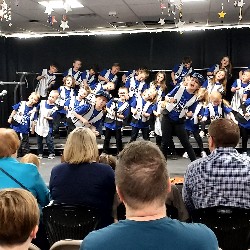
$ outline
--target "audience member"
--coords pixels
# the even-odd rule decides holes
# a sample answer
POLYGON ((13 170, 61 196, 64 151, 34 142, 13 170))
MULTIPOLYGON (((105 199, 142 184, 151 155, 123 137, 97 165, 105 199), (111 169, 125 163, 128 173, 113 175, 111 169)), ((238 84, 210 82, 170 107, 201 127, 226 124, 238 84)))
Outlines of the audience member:
POLYGON ((84 128, 80 127, 73 130, 69 135, 66 142, 63 155, 64 157, 64 162, 58 165, 52 169, 49 186, 54 203, 80 204, 100 209, 100 213, 101 219, 99 227, 103 227, 109 225, 114 221, 112 217, 112 208, 115 191, 114 172, 110 166, 95 162, 99 159, 98 150, 95 134, 88 128, 84 128))
POLYGON ((170 183, 165 158, 158 147, 150 141, 140 141, 129 143, 119 155, 116 168, 116 187, 120 198, 124 203, 126 207, 126 220, 122 220, 103 229, 92 232, 84 239, 80 249, 103 249, 101 250, 124 249, 176 249, 180 250, 187 249, 210 249, 218 249, 218 244, 214 233, 204 225, 200 224, 189 224, 168 218, 166 218, 166 210, 165 203, 167 195, 170 190, 170 183))
POLYGON ((249 180, 250 164, 250 158, 247 156, 239 154, 235 148, 239 141, 240 135, 239 127, 231 120, 223 118, 215 120, 210 124, 208 131, 209 132, 208 143, 211 154, 207 157, 196 160, 189 165, 184 177, 183 196, 184 202, 189 212, 195 209, 219 206, 227 206, 245 208, 250 208, 250 194, 249 190, 250 186, 249 180))
POLYGON ((30 244, 32 239, 36 238, 36 234, 38 230, 39 218, 39 209, 36 200, 31 193, 25 190, 17 188, 9 189, 0 190, 0 250, 28 250, 30 244))
POLYGON ((37 155, 30 153, 29 153, 25 155, 20 159, 21 164, 22 163, 32 163, 39 169, 40 164, 40 160, 37 155))
MULTIPOLYGON (((0 142, 5 142, 0 144, 0 189, 9 188, 22 188, 30 191, 37 200, 41 212, 41 208, 49 204, 50 200, 50 194, 48 189, 37 168, 34 164, 26 163, 22 163, 18 162, 16 158, 18 149, 20 142, 17 135, 13 129, 0 128, 0 142)), ((46 250, 48 245, 45 236, 44 228, 42 223, 40 223, 39 228, 38 234, 36 238, 33 242, 44 250, 46 250)))

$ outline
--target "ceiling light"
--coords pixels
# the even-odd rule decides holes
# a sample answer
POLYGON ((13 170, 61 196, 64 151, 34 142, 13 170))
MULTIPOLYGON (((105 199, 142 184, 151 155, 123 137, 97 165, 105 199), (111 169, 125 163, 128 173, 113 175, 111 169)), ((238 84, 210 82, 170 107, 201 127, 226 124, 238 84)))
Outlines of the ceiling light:
MULTIPOLYGON (((65 2, 63 1, 42 1, 38 3, 46 7, 49 6, 54 9, 59 8, 64 8, 64 6, 65 2)), ((67 4, 72 8, 80 8, 84 7, 79 1, 75 0, 69 0, 71 1, 66 1, 67 4)))

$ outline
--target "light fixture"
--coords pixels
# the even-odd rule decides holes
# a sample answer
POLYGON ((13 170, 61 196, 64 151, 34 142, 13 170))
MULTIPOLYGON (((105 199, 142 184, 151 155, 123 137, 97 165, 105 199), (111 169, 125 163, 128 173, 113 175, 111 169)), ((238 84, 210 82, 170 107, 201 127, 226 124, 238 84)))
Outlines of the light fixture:
POLYGON ((62 8, 64 8, 66 2, 71 8, 80 8, 84 7, 79 1, 75 0, 65 1, 59 0, 57 1, 45 1, 37 2, 40 4, 46 7, 49 6, 53 9, 62 8))

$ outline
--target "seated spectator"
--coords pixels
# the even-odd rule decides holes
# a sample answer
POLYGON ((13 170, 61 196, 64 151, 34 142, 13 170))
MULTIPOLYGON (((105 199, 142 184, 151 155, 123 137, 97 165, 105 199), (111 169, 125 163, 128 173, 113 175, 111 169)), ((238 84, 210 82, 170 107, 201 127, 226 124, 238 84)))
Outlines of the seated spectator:
POLYGON ((250 208, 250 194, 249 190, 250 186, 249 180, 250 164, 250 157, 239 154, 235 148, 239 142, 240 134, 239 127, 232 120, 221 118, 213 121, 210 125, 208 131, 209 132, 208 143, 211 154, 204 158, 199 159, 191 163, 188 167, 184 177, 183 196, 184 202, 189 212, 191 212, 195 209, 219 206, 227 206, 243 208, 250 208))
POLYGON ((25 190, 17 188, 7 189, 0 190, 0 250, 9 250, 13 249, 17 250, 28 250, 30 244, 32 239, 36 238, 36 234, 38 230, 39 218, 39 209, 36 200, 31 193, 25 190))
POLYGON ((205 226, 201 224, 189 224, 175 220, 166 217, 166 212, 165 203, 167 195, 170 190, 170 182, 167 170, 165 157, 154 143, 147 141, 140 141, 127 144, 123 151, 119 154, 115 174, 117 191, 126 208, 126 220, 122 220, 103 229, 92 232, 84 239, 80 249, 82 250, 87 249, 96 250, 94 249, 110 250, 117 249, 121 250, 128 249, 138 249, 149 250, 153 249, 184 250, 197 249, 202 250, 206 249, 213 250, 218 249, 218 244, 215 236, 213 232, 205 226))
POLYGON ((73 130, 69 135, 66 142, 63 155, 64 159, 64 163, 59 164, 52 169, 49 186, 54 203, 79 204, 97 208, 100 210, 101 219, 99 227, 104 227, 114 222, 112 215, 112 208, 115 191, 114 172, 110 166, 96 162, 99 158, 95 134, 88 128, 79 127, 73 130))
MULTIPOLYGON (((27 190, 31 192, 36 199, 41 212, 42 207, 48 205, 50 201, 50 194, 48 189, 37 168, 34 164, 28 163, 22 163, 18 162, 16 158, 18 149, 20 144, 20 141, 15 131, 11 129, 0 128, 0 189, 9 188, 22 188, 27 190)), ((33 243, 45 250, 47 246, 46 241, 45 234, 42 222, 39 227, 39 231, 37 236, 33 243)))
POLYGON ((40 160, 37 155, 30 153, 26 154, 20 159, 21 164, 22 163, 32 163, 39 169, 40 164, 40 160))

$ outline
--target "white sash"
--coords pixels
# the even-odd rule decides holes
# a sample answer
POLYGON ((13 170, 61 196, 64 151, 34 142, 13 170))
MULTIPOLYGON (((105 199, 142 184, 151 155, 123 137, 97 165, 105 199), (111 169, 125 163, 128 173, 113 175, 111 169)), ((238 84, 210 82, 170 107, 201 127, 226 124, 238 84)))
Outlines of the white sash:
MULTIPOLYGON (((102 111, 96 116, 91 119, 89 118, 92 116, 95 109, 95 105, 91 105, 89 109, 82 117, 87 120, 90 124, 92 124, 100 120, 103 116, 103 111, 102 111)), ((75 117, 72 120, 72 121, 76 127, 85 127, 85 126, 82 122, 81 120, 80 120, 75 117)))
POLYGON ((47 136, 49 132, 49 123, 47 119, 44 119, 44 117, 49 117, 55 112, 59 109, 55 106, 51 109, 47 109, 45 105, 46 105, 46 100, 41 100, 40 104, 40 108, 38 117, 36 126, 35 127, 35 131, 38 135, 43 137, 47 137, 47 136))
MULTIPOLYGON (((125 102, 118 108, 117 113, 119 114, 123 114, 123 113, 129 106, 130 105, 126 102, 125 102)), ((123 119, 121 118, 116 117, 115 119, 115 116, 109 113, 107 113, 106 117, 111 119, 114 120, 116 119, 118 121, 123 121, 123 119)), ((115 107, 116 109, 116 104, 113 102, 110 107, 110 110, 113 111, 114 111, 115 107)))
POLYGON ((26 101, 21 101, 21 103, 16 113, 13 117, 13 121, 14 119, 17 123, 22 124, 23 122, 24 117, 23 116, 25 111, 26 101))
POLYGON ((135 95, 137 97, 139 97, 141 95, 142 89, 145 83, 146 82, 142 81, 140 82, 138 87, 136 89, 135 77, 131 77, 130 80, 129 92, 129 96, 132 97, 135 95))
MULTIPOLYGON (((65 103, 67 99, 66 98, 66 87, 64 86, 60 86, 60 93, 59 97, 56 101, 56 105, 57 104, 60 106, 64 106, 65 103)), ((74 91, 71 87, 70 92, 70 98, 73 98, 74 96, 74 91)))
POLYGON ((218 85, 212 82, 212 79, 208 79, 208 84, 207 88, 208 94, 210 94, 214 91, 216 91, 222 93, 224 92, 223 86, 222 85, 218 85))
POLYGON ((142 121, 142 122, 146 122, 151 117, 145 117, 141 114, 144 112, 146 113, 149 107, 152 103, 148 101, 145 104, 143 108, 143 100, 141 96, 138 99, 137 97, 137 102, 136 107, 137 113, 132 115, 134 119, 139 120, 141 117, 142 121))
POLYGON ((158 102, 157 107, 157 113, 160 114, 161 114, 160 116, 157 116, 155 122, 155 130, 154 130, 156 135, 161 136, 162 136, 162 132, 161 125, 162 116, 161 112, 162 113, 163 108, 161 107, 162 103, 163 102, 158 102))
POLYGON ((73 68, 70 68, 68 71, 68 75, 73 76, 74 78, 77 82, 81 82, 81 73, 82 72, 78 71, 74 74, 74 77, 73 74, 73 68))
POLYGON ((39 94, 40 94, 41 97, 46 97, 47 95, 47 90, 50 83, 56 79, 56 76, 54 75, 48 75, 48 71, 47 69, 43 69, 42 74, 43 77, 44 75, 44 78, 40 79, 35 91, 39 94))
MULTIPOLYGON (((175 80, 177 80, 181 75, 182 77, 182 73, 184 66, 183 62, 182 65, 181 63, 177 72, 175 72, 175 80)), ((192 68, 191 66, 186 74, 187 75, 188 75, 192 72, 192 68)))
MULTIPOLYGON (((71 98, 70 101, 68 108, 68 111, 66 115, 67 118, 74 117, 73 114, 72 114, 76 107, 75 106, 76 101, 78 101, 76 97, 75 96, 71 98)), ((77 107, 80 106, 84 105, 86 102, 86 100, 84 99, 80 101, 77 107)))
MULTIPOLYGON (((107 70, 107 71, 103 77, 109 80, 109 82, 115 82, 117 80, 117 76, 115 75, 114 74, 113 78, 110 78, 111 73, 111 69, 107 70)), ((104 81, 99 81, 101 84, 102 85, 106 84, 106 82, 104 81)))
POLYGON ((192 119, 194 120, 194 124, 198 124, 199 120, 198 119, 198 115, 200 111, 203 107, 203 104, 200 102, 198 103, 193 115, 192 119))
POLYGON ((215 120, 223 117, 223 111, 221 105, 218 106, 218 114, 219 116, 216 115, 215 112, 214 108, 211 102, 210 104, 209 102, 208 107, 210 114, 210 118, 211 120, 215 120))
POLYGON ((240 87, 240 89, 235 91, 235 92, 232 99, 231 104, 233 110, 238 111, 239 111, 240 105, 241 107, 241 102, 244 92, 245 91, 247 87, 245 88, 242 87, 242 83, 240 79, 238 79, 236 80, 237 84, 237 87, 240 87))
MULTIPOLYGON (((176 93, 173 98, 176 100, 176 103, 167 103, 166 108, 170 113, 178 104, 179 103, 184 92, 186 87, 182 85, 181 85, 176 93)), ((192 95, 194 96, 188 100, 183 108, 180 113, 179 118, 180 118, 184 117, 186 112, 188 108, 189 107, 197 101, 197 97, 196 95, 192 95)))

